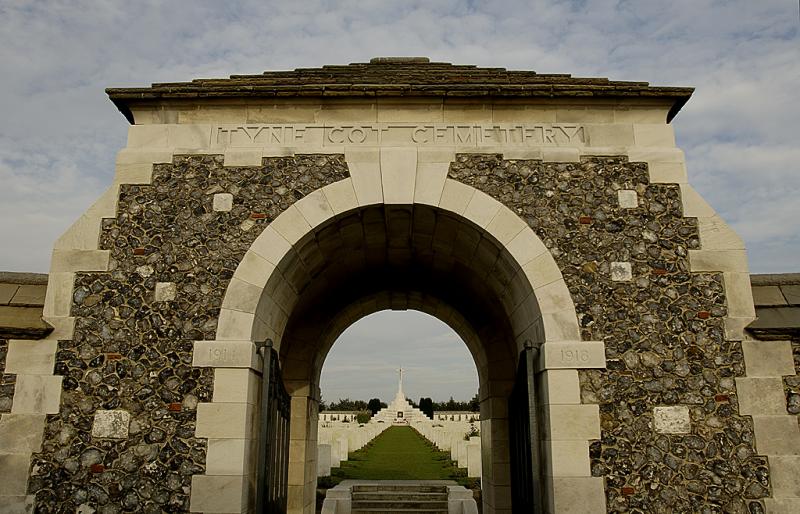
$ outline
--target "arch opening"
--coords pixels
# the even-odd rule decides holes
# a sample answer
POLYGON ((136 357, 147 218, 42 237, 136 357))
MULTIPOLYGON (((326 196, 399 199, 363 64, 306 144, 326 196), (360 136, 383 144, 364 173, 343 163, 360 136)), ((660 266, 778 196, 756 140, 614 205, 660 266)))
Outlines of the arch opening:
POLYGON ((473 358, 461 337, 446 324, 434 316, 411 309, 404 311, 394 311, 386 309, 367 316, 351 324, 337 339, 325 359, 320 378, 322 401, 327 411, 333 410, 340 400, 368 400, 376 398, 387 404, 396 396, 400 369, 405 397, 417 403, 422 398, 430 398, 437 403, 446 403, 451 396, 455 401, 466 404, 477 395, 478 387, 477 367, 473 358))
POLYGON ((255 313, 254 330, 255 340, 273 338, 283 369, 284 382, 292 398, 292 421, 289 462, 289 511, 300 511, 313 499, 316 488, 316 443, 322 366, 334 342, 348 326, 367 315, 383 310, 417 310, 434 316, 450 326, 466 344, 478 370, 481 428, 483 499, 486 512, 510 508, 511 487, 507 401, 514 384, 519 352, 526 340, 538 345, 544 342, 541 313, 532 288, 525 272, 507 247, 482 228, 456 214, 426 205, 379 205, 357 208, 329 219, 298 239, 276 266, 264 288, 255 313))

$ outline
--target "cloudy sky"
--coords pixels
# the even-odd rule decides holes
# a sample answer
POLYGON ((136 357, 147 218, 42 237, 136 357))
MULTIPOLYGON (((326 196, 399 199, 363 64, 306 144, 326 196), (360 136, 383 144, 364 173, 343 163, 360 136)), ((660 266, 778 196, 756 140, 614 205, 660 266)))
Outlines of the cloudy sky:
MULTIPOLYGON (((686 151, 690 181, 748 242, 752 272, 800 271, 800 167, 799 122, 800 46, 798 42, 798 2, 794 0, 665 0, 505 1, 500 2, 407 0, 403 2, 305 0, 297 2, 49 0, 37 1, 0 0, 0 270, 46 272, 52 242, 111 182, 115 154, 125 143, 127 124, 102 92, 107 86, 140 86, 158 82, 365 61, 374 56, 425 55, 433 60, 627 80, 644 80, 656 85, 695 86, 696 93, 674 122, 679 145, 686 151)), ((425 336, 445 344, 448 339, 433 327, 425 336)), ((448 391, 433 396, 450 397, 448 391)))

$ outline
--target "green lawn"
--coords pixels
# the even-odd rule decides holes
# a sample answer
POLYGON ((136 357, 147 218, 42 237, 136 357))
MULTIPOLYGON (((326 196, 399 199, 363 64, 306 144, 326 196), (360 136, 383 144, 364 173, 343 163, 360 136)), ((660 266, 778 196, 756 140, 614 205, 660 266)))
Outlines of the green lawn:
POLYGON ((412 428, 394 426, 388 428, 360 450, 349 454, 349 460, 341 462, 341 467, 332 469, 332 482, 336 483, 346 479, 403 480, 463 479, 466 472, 455 467, 450 459, 449 452, 438 451, 434 445, 425 439, 412 428))

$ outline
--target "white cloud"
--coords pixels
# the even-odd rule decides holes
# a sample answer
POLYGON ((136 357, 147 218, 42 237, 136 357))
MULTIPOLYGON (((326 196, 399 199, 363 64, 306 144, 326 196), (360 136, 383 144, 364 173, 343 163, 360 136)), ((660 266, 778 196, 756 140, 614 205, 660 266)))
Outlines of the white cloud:
POLYGON ((742 234, 749 247, 752 271, 800 271, 800 239, 798 235, 800 172, 797 139, 800 106, 795 92, 800 79, 797 4, 781 0, 737 1, 686 0, 660 1, 607 0, 562 2, 516 0, 489 2, 451 0, 392 2, 354 0, 289 2, 149 1, 136 2, 81 0, 7 0, 0 4, 0 114, 0 270, 46 272, 52 242, 110 184, 115 153, 124 145, 127 124, 105 96, 103 88, 281 69, 365 61, 376 55, 428 55, 432 60, 627 80, 646 80, 657 85, 693 85, 698 91, 675 120, 679 144, 685 149, 691 181, 713 206, 742 234))

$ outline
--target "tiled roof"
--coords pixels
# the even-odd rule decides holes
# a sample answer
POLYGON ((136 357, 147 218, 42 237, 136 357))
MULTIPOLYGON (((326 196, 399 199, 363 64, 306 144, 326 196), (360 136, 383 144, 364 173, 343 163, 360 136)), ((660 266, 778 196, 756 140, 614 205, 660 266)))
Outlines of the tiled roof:
POLYGON ((0 272, 0 338, 36 339, 44 336, 53 329, 42 320, 42 315, 48 279, 48 274, 0 272))
POLYGON ((286 97, 481 97, 511 98, 530 97, 604 97, 619 98, 624 97, 665 98, 674 100, 667 121, 675 115, 691 96, 694 88, 650 86, 647 82, 610 81, 606 78, 580 78, 565 74, 538 74, 533 71, 520 71, 436 62, 418 58, 374 58, 368 63, 356 63, 345 65, 327 65, 320 68, 299 68, 292 71, 267 71, 259 75, 233 75, 229 78, 217 79, 195 79, 190 82, 158 83, 142 88, 110 88, 105 91, 125 116, 131 121, 130 106, 138 102, 150 102, 164 99, 286 97))
POLYGON ((761 338, 770 339, 781 339, 800 336, 800 272, 791 274, 775 274, 751 275, 751 282, 756 314, 758 318, 747 327, 750 332, 761 338))

